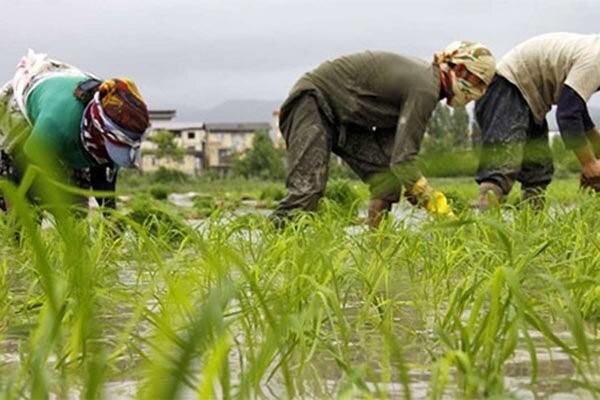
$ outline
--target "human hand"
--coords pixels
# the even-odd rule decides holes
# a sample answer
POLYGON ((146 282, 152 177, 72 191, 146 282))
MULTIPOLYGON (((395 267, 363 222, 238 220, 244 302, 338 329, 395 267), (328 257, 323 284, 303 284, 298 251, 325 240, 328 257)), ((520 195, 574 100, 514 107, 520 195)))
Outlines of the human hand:
POLYGON ((591 178, 600 177, 600 161, 596 160, 592 160, 582 165, 581 170, 583 176, 587 178, 591 178))
POLYGON ((446 196, 442 192, 438 191, 434 191, 432 197, 425 202, 425 207, 429 213, 431 215, 435 217, 447 217, 454 218, 455 216, 450 207, 447 200, 446 196))
POLYGON ((591 146, 596 157, 596 158, 600 158, 600 130, 596 128, 593 128, 585 133, 587 139, 591 146))
POLYGON ((594 160, 582 165, 582 172, 580 178, 580 189, 585 190, 590 189, 596 192, 600 192, 600 161, 594 160))
POLYGON ((442 192, 434 190, 428 183, 426 179, 422 177, 405 193, 408 201, 414 205, 422 205, 427 210, 429 214, 435 217, 445 216, 446 217, 453 217, 455 216, 448 204, 446 196, 442 192))

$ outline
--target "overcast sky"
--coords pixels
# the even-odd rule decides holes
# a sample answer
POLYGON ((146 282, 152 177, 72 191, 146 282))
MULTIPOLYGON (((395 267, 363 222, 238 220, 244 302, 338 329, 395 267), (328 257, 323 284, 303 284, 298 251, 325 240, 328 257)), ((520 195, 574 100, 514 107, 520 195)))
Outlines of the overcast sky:
MULTIPOLYGON (((295 80, 303 73, 328 58, 367 49, 389 50, 427 59, 453 39, 465 39, 479 41, 489 46, 498 59, 517 43, 537 34, 555 31, 598 33, 600 29, 600 0, 440 0, 298 0, 294 1, 250 0, 1 0, 3 4, 0 28, 0 75, 4 81, 11 78, 18 60, 29 48, 49 54, 53 58, 73 64, 102 77, 129 76, 135 80, 151 108, 210 108, 228 99, 283 99, 295 80)), ((600 104, 596 95, 593 104, 600 104)))

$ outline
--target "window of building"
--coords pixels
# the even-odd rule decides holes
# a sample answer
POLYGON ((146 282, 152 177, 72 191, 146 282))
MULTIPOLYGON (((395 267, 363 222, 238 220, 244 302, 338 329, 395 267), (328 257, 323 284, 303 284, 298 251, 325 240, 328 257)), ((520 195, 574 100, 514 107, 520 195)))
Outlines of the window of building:
POLYGON ((245 146, 244 147, 245 138, 243 134, 234 134, 232 140, 232 144, 235 150, 239 151, 243 150, 245 146))
POLYGON ((230 149, 219 149, 218 152, 219 164, 229 163, 230 161, 230 157, 231 153, 230 149))
POLYGON ((190 141, 191 140, 195 139, 195 132, 187 132, 187 137, 190 141))

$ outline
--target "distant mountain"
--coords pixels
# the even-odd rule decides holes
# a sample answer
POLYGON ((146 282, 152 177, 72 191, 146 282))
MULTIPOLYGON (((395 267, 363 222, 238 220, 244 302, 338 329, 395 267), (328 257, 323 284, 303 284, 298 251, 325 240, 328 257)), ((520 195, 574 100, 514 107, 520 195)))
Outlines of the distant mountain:
POLYGON ((176 120, 181 121, 225 122, 271 122, 273 111, 279 108, 282 102, 281 100, 266 100, 240 99, 238 100, 229 100, 209 109, 196 109, 189 107, 177 109, 176 120))

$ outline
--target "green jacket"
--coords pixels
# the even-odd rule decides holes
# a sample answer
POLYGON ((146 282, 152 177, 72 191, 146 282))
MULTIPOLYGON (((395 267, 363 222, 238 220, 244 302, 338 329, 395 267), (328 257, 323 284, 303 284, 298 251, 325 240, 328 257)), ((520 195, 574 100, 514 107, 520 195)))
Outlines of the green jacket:
POLYGON ((80 138, 80 127, 84 106, 73 94, 74 90, 81 81, 86 80, 87 76, 59 76, 46 79, 36 87, 28 96, 26 105, 29 117, 32 123, 31 133, 23 145, 23 152, 33 162, 39 161, 40 157, 54 157, 65 166, 74 169, 84 169, 94 164, 90 156, 86 153, 80 138))
POLYGON ((439 71, 434 64, 393 53, 377 51, 366 51, 325 62, 312 71, 307 73, 295 84, 282 108, 294 101, 298 96, 307 91, 315 92, 320 108, 332 124, 342 130, 344 125, 351 124, 372 128, 396 128, 396 136, 390 164, 391 168, 403 185, 410 186, 422 176, 415 163, 429 118, 440 98, 440 88, 439 71))

